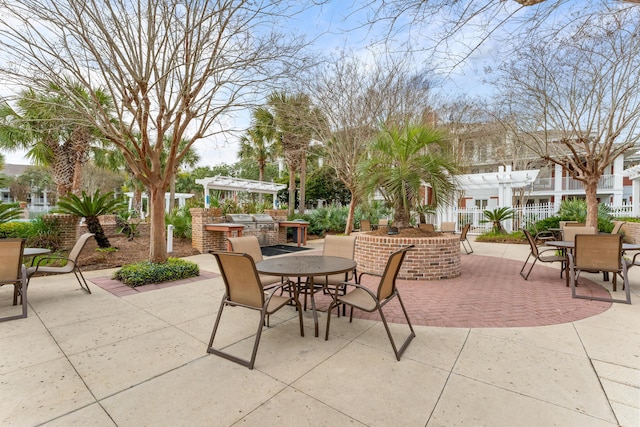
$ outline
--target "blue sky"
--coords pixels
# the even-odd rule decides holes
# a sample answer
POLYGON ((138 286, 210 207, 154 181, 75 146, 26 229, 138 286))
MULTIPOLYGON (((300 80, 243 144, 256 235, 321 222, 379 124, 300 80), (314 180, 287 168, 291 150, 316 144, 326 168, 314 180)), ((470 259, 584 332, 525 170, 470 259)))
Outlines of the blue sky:
MULTIPOLYGON (((356 8, 360 1, 334 0, 294 17, 286 22, 293 32, 306 34, 309 39, 314 39, 314 49, 325 52, 347 47, 367 55, 371 55, 367 49, 375 42, 385 38, 387 28, 383 25, 371 28, 366 24, 368 11, 356 8)), ((475 43, 479 29, 470 24, 448 41, 446 48, 440 49, 441 53, 440 58, 434 59, 427 50, 415 55, 419 62, 416 67, 426 64, 430 66, 441 62, 447 65, 441 74, 442 92, 453 97, 462 94, 469 96, 490 94, 490 86, 483 83, 484 74, 483 69, 487 66, 495 65, 503 49, 493 40, 487 40, 461 64, 454 69, 449 68, 448 59, 461 56, 466 46, 475 43)), ((237 137, 230 137, 199 141, 195 145, 203 159, 200 165, 210 165, 235 162, 238 149, 237 137)), ((446 20, 446 15, 430 18, 428 25, 413 27, 411 32, 405 31, 393 35, 397 43, 408 40, 415 44, 428 48, 430 39, 437 38, 436 33, 440 27, 439 19, 446 20)), ((28 163, 21 153, 4 153, 6 163, 28 163)), ((247 120, 241 118, 235 122, 235 128, 239 125, 238 121, 247 120)))

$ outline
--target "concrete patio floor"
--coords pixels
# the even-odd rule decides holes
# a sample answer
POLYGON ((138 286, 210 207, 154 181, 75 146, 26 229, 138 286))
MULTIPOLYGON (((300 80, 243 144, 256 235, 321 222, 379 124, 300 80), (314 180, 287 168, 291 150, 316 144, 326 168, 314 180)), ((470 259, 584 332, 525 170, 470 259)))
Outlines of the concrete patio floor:
MULTIPOLYGON (((0 425, 95 426, 272 426, 459 426, 640 426, 640 267, 630 269, 633 305, 615 304, 600 314, 577 321, 547 326, 500 328, 459 328, 415 326, 416 336, 400 362, 396 361, 381 323, 369 320, 332 319, 330 340, 323 340, 326 313, 320 313, 320 338, 314 338, 310 311, 305 313, 305 337, 300 337, 295 310, 286 307, 271 318, 271 326, 263 332, 254 371, 205 352, 224 287, 220 276, 120 297, 91 283, 91 296, 81 290, 72 274, 35 278, 29 287, 29 318, 0 323, 0 425)), ((228 309, 216 343, 240 354, 249 355, 257 319, 245 310, 228 309)), ((473 243, 474 257, 489 256, 525 261, 528 246, 473 243)), ((218 272, 212 255, 190 256, 205 271, 218 272)), ((10 308, 12 287, 0 287, 0 316, 10 308)), ((87 280, 108 276, 111 271, 87 271, 87 280)), ((393 333, 404 334, 407 325, 393 325, 393 333)), ((323 241, 311 241, 310 245, 320 248, 323 241)), ((597 282, 601 278, 591 274, 588 278, 597 282)))

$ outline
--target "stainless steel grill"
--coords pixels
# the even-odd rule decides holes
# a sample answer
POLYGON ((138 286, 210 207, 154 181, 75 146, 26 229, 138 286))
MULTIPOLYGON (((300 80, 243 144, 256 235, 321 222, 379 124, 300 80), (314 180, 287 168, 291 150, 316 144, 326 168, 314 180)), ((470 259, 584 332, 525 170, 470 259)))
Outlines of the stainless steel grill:
POLYGON ((253 214, 251 216, 255 223, 256 228, 260 230, 266 230, 271 231, 275 229, 275 223, 274 218, 267 214, 253 214))
POLYGON ((245 229, 255 229, 255 223, 253 219, 250 215, 246 214, 227 214, 226 217, 227 222, 244 225, 245 229))

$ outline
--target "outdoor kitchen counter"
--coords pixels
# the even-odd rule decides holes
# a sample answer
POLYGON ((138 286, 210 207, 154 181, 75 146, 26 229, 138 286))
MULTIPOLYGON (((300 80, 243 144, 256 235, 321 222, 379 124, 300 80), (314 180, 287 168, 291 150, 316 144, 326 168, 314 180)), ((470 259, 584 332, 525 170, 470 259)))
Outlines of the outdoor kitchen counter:
POLYGON ((309 222, 297 221, 279 221, 279 228, 285 228, 289 227, 294 228, 294 237, 298 247, 302 246, 300 245, 306 246, 307 238, 307 229, 309 225, 309 222))
MULTIPOLYGON (((205 230, 210 231, 225 232, 227 237, 233 237, 234 230, 237 234, 237 237, 242 237, 242 234, 245 227, 243 224, 231 223, 216 223, 212 224, 205 224, 205 230)), ((227 241, 227 250, 232 251, 231 245, 229 241, 227 241)))

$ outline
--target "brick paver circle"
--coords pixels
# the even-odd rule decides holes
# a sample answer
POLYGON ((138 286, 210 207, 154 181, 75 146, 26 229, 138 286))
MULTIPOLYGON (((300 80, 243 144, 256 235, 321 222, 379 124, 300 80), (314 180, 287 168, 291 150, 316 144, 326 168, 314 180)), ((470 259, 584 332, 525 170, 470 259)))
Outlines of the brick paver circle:
MULTIPOLYGON (((413 325, 474 328, 491 327, 521 327, 551 325, 571 322, 590 317, 603 312, 611 306, 611 302, 605 302, 571 298, 571 289, 566 287, 564 278, 560 278, 558 269, 536 264, 528 280, 524 280, 519 274, 523 262, 508 259, 475 255, 462 255, 462 274, 457 278, 438 281, 398 281, 398 288, 413 325)), ((579 280, 579 293, 608 297, 609 293, 601 286, 587 279, 589 275, 583 273, 579 280)), ((389 322, 403 323, 403 317, 398 303, 392 301, 383 308, 389 322)), ((379 319, 376 315, 354 310, 354 317, 373 319, 379 319)), ((362 281, 366 285, 374 284, 374 280, 367 278, 362 281)), ((323 300, 318 306, 324 310, 327 304, 323 300)))

